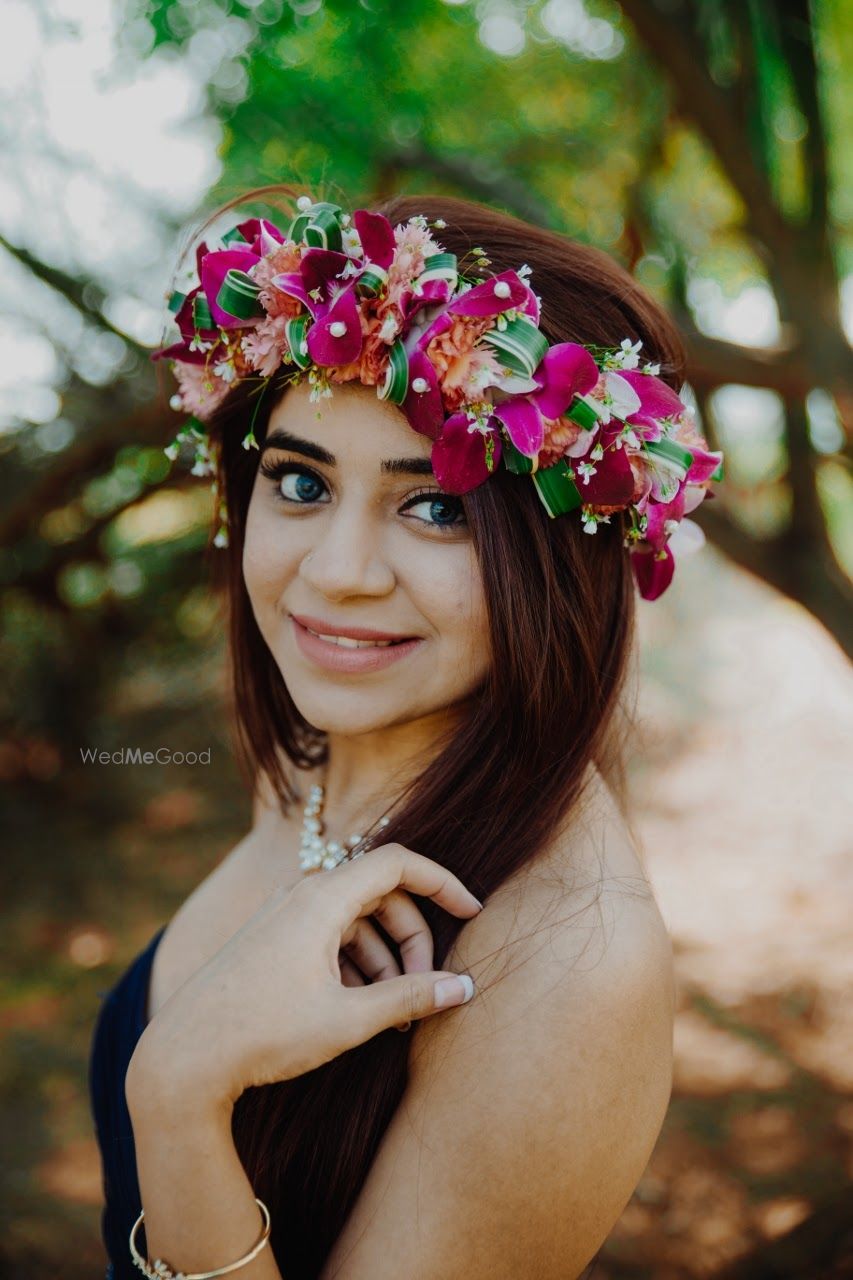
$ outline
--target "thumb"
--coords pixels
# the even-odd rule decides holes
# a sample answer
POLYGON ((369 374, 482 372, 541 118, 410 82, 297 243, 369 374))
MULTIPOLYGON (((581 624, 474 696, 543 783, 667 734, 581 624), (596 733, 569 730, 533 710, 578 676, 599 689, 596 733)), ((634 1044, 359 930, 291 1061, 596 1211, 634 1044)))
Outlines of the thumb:
POLYGON ((364 1039, 368 1039, 383 1030, 469 1001, 475 993, 474 983, 469 974, 456 974, 449 971, 433 971, 421 973, 409 973, 352 989, 349 995, 360 1003, 365 1029, 364 1039))

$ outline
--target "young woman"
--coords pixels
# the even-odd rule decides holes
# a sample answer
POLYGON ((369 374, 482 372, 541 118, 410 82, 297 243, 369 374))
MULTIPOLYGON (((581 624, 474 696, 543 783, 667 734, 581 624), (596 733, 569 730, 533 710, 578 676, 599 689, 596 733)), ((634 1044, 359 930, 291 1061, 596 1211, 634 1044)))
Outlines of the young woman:
POLYGON ((136 1273, 127 1238, 142 1216, 148 1254, 192 1274, 234 1273, 255 1280, 417 1280, 579 1277, 619 1217, 653 1151, 670 1098, 673 1001, 671 946, 626 822, 623 771, 636 590, 656 596, 672 576, 671 537, 719 469, 678 398, 685 358, 674 325, 624 269, 601 252, 466 200, 401 196, 352 217, 286 187, 246 195, 286 203, 289 228, 253 218, 197 257, 201 285, 174 300, 182 340, 158 354, 171 357, 181 385, 174 406, 194 412, 200 473, 215 465, 223 524, 215 538, 227 593, 236 731, 255 800, 255 825, 137 958, 107 999, 94 1036, 90 1078, 107 1194, 102 1228, 115 1280, 136 1273), (434 985, 444 976, 457 1008, 435 1004, 434 985))

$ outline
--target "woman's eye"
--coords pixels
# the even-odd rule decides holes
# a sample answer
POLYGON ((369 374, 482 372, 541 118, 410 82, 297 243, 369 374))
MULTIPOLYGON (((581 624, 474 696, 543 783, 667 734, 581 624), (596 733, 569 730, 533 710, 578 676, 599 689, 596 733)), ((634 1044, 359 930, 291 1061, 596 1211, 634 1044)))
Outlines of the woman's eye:
POLYGON ((441 527, 460 527, 465 524, 464 510, 461 499, 452 495, 434 493, 411 502, 405 509, 407 513, 411 513, 426 523, 441 527))
POLYGON ((275 496, 284 501, 303 505, 318 501, 325 491, 325 484, 315 473, 296 464, 281 463, 268 466, 261 465, 262 473, 275 482, 275 496))

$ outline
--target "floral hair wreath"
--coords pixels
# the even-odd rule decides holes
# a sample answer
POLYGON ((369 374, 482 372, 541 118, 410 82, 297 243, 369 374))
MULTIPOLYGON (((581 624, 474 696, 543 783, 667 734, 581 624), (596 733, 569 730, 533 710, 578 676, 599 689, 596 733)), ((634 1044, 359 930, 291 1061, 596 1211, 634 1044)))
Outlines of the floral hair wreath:
MULTIPOLYGON (((641 596, 653 600, 669 586, 675 565, 670 542, 676 529, 681 550, 702 543, 701 529, 684 517, 704 499, 712 482, 722 478, 722 453, 711 451, 695 427, 692 408, 658 377, 659 364, 638 365, 641 342, 626 338, 613 349, 577 343, 549 344, 539 328, 540 300, 528 285, 529 266, 484 277, 489 260, 481 248, 472 249, 466 270, 432 236, 447 223, 418 215, 394 227, 384 216, 362 209, 346 214, 338 205, 302 196, 286 234, 268 220, 253 218, 232 227, 216 246, 198 245, 196 256, 199 284, 168 299, 182 338, 151 356, 170 359, 179 385, 170 406, 193 415, 164 452, 174 460, 184 440, 195 445, 194 475, 214 474, 213 458, 205 424, 236 380, 257 382, 257 402, 243 446, 257 447, 252 427, 264 390, 276 374, 282 387, 307 376, 312 402, 332 394, 332 384, 358 380, 401 408, 412 428, 432 439, 432 471, 447 493, 464 494, 488 479, 501 462, 513 473, 529 476, 551 518, 578 510, 585 531, 592 534, 616 512, 626 511, 625 537, 641 596)), ((228 544, 224 522, 214 540, 218 547, 228 544)), ((228 517, 220 499, 220 520, 228 517)))

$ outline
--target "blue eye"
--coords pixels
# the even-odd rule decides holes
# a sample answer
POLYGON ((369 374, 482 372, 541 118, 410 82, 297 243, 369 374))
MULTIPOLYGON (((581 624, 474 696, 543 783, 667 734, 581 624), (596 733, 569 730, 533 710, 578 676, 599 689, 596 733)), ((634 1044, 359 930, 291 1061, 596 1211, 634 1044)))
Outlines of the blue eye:
POLYGON ((280 462, 275 464, 262 463, 260 469, 262 473, 275 483, 275 494, 280 500, 298 505, 306 505, 319 500, 325 490, 325 486, 320 477, 308 469, 292 463, 280 462))
POLYGON ((419 507, 427 507, 429 516, 415 516, 426 523, 445 528, 465 525, 464 510, 460 497, 428 491, 424 496, 409 500, 405 510, 412 511, 419 507))
MULTIPOLYGON (((322 478, 304 465, 288 461, 271 462, 261 461, 260 472, 273 483, 273 494, 276 499, 291 506, 300 505, 307 506, 323 501, 328 488, 322 478)), ((466 525, 463 505, 460 497, 430 489, 424 489, 409 497, 400 510, 425 525, 442 530, 459 529, 466 525), (417 508, 427 508, 425 514, 413 514, 417 508)))

